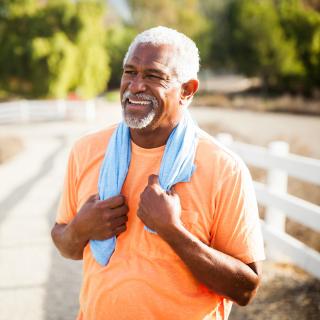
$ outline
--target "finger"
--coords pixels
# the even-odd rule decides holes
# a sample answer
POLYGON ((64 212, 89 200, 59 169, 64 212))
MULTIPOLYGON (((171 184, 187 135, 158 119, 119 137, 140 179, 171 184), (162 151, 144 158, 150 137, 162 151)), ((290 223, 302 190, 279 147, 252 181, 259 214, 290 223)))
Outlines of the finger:
POLYGON ((178 194, 176 190, 175 185, 173 185, 170 190, 169 194, 173 196, 179 195, 178 194))
POLYGON ((155 175, 153 174, 149 176, 148 180, 148 184, 149 186, 153 185, 157 184, 155 185, 159 185, 159 179, 158 175, 155 175))
POLYGON ((92 202, 98 200, 99 200, 99 194, 94 194, 90 196, 89 197, 87 200, 87 202, 92 202))
POLYGON ((141 219, 142 221, 144 216, 145 216, 144 212, 145 212, 142 206, 140 206, 137 211, 137 217, 141 219))
POLYGON ((142 212, 142 208, 140 204, 137 211, 137 216, 140 217, 142 212))
POLYGON ((110 221, 111 220, 121 216, 125 216, 127 215, 129 210, 127 205, 122 205, 122 206, 115 208, 111 210, 109 209, 105 210, 105 218, 110 221))
POLYGON ((115 234, 116 235, 118 235, 122 233, 127 230, 127 229, 126 225, 123 225, 121 226, 117 228, 116 227, 115 234))
POLYGON ((111 225, 112 229, 115 229, 121 226, 126 224, 128 220, 128 216, 123 216, 116 218, 112 220, 111 225))
POLYGON ((125 201, 125 199, 123 195, 116 195, 118 196, 111 197, 107 199, 99 201, 99 202, 98 206, 101 208, 116 208, 120 206, 124 205, 125 201))

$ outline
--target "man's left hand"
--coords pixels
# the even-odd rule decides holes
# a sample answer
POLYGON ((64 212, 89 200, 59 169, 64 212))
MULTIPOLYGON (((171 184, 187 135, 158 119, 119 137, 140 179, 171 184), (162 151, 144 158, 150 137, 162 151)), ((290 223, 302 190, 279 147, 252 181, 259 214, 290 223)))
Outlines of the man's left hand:
POLYGON ((181 215, 181 209, 180 200, 178 194, 175 192, 174 187, 168 192, 167 192, 161 188, 157 175, 149 175, 148 184, 140 196, 140 201, 137 213, 138 216, 146 226, 158 233, 161 236, 171 234, 169 233, 182 225, 180 217, 181 215))

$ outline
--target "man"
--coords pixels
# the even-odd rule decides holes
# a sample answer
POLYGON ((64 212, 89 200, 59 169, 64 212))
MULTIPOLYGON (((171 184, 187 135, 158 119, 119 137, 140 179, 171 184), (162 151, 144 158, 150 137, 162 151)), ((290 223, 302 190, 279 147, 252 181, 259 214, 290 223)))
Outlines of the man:
POLYGON ((157 27, 148 30, 137 36, 130 46, 125 58, 120 90, 123 112, 124 123, 80 139, 71 150, 65 184, 56 222, 52 232, 53 241, 64 257, 74 259, 83 259, 83 280, 80 298, 80 309, 78 319, 94 320, 113 319, 227 319, 233 301, 240 305, 247 305, 256 292, 261 274, 259 261, 265 259, 255 197, 250 176, 246 167, 239 158, 222 147, 208 135, 194 125, 187 116, 186 109, 198 87, 197 73, 199 68, 198 50, 192 40, 172 29, 157 27), (181 178, 165 187, 163 182, 177 172, 189 170, 187 179, 181 178), (120 181, 118 172, 124 172, 124 181, 120 182, 119 192, 108 197, 103 190, 112 188, 120 181), (126 141, 119 128, 129 131, 129 152, 123 153, 126 141), (125 155, 129 164, 121 166, 125 155), (183 145, 190 150, 180 152, 183 145), (103 184, 109 178, 111 185, 103 184), (177 137, 179 129, 183 134, 177 137))

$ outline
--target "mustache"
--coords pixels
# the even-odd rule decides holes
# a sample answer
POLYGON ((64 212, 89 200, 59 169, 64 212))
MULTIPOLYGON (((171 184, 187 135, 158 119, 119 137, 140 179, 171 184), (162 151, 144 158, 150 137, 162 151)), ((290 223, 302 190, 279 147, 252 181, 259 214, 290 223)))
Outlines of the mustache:
POLYGON ((130 93, 129 91, 125 91, 122 98, 122 105, 123 103, 123 106, 127 99, 131 99, 134 100, 135 98, 139 100, 143 100, 152 102, 153 107, 157 107, 158 103, 156 98, 154 96, 147 94, 142 93, 134 94, 130 93))

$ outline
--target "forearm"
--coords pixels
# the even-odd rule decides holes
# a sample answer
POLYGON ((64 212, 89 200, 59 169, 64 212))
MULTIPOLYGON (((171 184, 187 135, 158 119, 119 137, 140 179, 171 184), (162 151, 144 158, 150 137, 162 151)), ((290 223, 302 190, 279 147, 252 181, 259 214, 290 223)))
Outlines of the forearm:
POLYGON ((169 234, 161 234, 162 238, 167 242, 187 266, 194 276, 197 279, 211 290, 219 294, 227 297, 240 305, 246 305, 254 295, 259 283, 259 278, 256 272, 252 270, 249 266, 239 260, 214 249, 204 244, 187 230, 182 226, 177 228, 169 234))
POLYGON ((77 236, 73 226, 72 222, 68 224, 55 224, 51 232, 51 235, 54 243, 63 257, 71 259, 76 260, 81 260, 83 257, 83 251, 88 241, 87 239, 81 239, 77 236))

